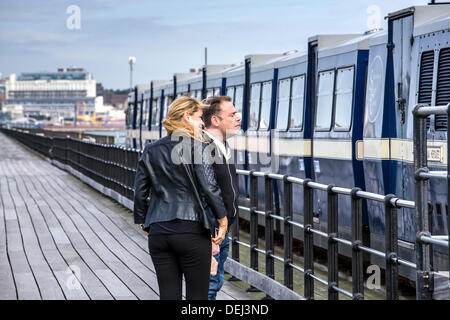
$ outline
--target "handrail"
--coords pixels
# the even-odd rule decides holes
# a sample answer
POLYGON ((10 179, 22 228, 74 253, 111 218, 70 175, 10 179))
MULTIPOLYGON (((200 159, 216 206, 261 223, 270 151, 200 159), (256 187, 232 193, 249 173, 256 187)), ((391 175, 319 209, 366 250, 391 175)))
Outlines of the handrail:
MULTIPOLYGON (((415 189, 415 197, 417 222, 416 229, 417 233, 416 242, 416 261, 417 267, 416 290, 416 299, 431 299, 433 292, 431 283, 433 266, 431 245, 436 245, 448 248, 448 262, 450 267, 450 239, 439 239, 432 235, 430 229, 428 213, 428 201, 429 179, 443 179, 447 180, 447 203, 450 204, 450 149, 448 143, 450 136, 450 103, 444 106, 425 106, 421 104, 415 105, 412 112, 414 117, 413 121, 414 149, 415 189), (447 115, 447 171, 430 171, 428 167, 427 142, 427 134, 426 117, 434 114, 447 115)), ((450 219, 447 219, 447 230, 450 230, 450 219)))

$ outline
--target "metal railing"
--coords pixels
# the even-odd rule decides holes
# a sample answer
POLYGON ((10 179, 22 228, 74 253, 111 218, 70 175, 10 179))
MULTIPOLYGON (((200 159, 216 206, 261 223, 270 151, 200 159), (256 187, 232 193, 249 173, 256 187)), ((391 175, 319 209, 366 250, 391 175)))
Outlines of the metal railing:
MULTIPOLYGON (((417 299, 431 299, 433 291, 433 267, 430 253, 432 244, 448 248, 449 268, 450 266, 450 247, 449 238, 437 237, 431 235, 430 226, 428 216, 429 179, 443 179, 447 180, 447 204, 450 204, 450 151, 448 143, 450 136, 450 103, 445 106, 432 106, 416 105, 413 111, 414 119, 413 125, 415 185, 416 220, 416 228, 417 232, 416 243, 417 278, 416 283, 416 295, 417 299), (428 167, 427 138, 426 117, 433 115, 447 115, 447 171, 430 171, 428 167)), ((450 220, 447 213, 447 229, 450 233, 450 220)), ((450 277, 449 279, 449 288, 450 286, 450 277)))
POLYGON ((351 189, 322 184, 306 179, 302 179, 291 176, 253 171, 237 170, 238 174, 249 176, 250 182, 250 207, 239 208, 250 213, 250 245, 239 241, 239 223, 234 223, 232 227, 232 258, 239 262, 239 244, 250 248, 250 267, 258 271, 258 253, 265 254, 266 272, 267 276, 274 278, 274 261, 278 260, 284 264, 284 285, 293 290, 293 269, 304 273, 304 298, 309 299, 314 299, 314 285, 316 281, 328 287, 328 299, 337 300, 340 293, 353 299, 364 299, 363 258, 362 253, 367 252, 384 258, 386 262, 386 299, 398 299, 398 265, 404 265, 411 268, 417 267, 414 263, 398 258, 397 213, 397 208, 409 208, 414 209, 414 202, 400 199, 393 195, 381 195, 363 191, 357 187, 351 189), (386 220, 386 230, 385 234, 386 250, 383 252, 364 246, 362 240, 362 203, 363 199, 384 203, 386 220), (351 247, 352 253, 352 293, 339 287, 338 268, 338 243, 351 247), (352 241, 338 237, 338 195, 351 196, 352 234, 352 241), (325 237, 328 241, 328 279, 322 279, 314 274, 314 236, 325 237), (327 233, 316 229, 313 225, 313 216, 314 190, 326 192, 328 197, 328 210, 327 233), (293 221, 293 184, 302 185, 304 193, 304 224, 293 221), (304 230, 304 268, 293 263, 293 227, 304 230), (273 180, 283 181, 284 191, 284 216, 274 214, 272 197, 273 193, 273 180), (284 225, 284 258, 274 255, 274 220, 280 220, 284 225), (265 250, 258 249, 258 215, 265 217, 265 250), (265 194, 265 211, 258 210, 258 178, 264 178, 265 194))
MULTIPOLYGON (((402 208, 415 209, 415 202, 400 199, 394 195, 381 195, 364 191, 358 188, 344 188, 333 185, 327 185, 287 175, 241 170, 237 170, 237 174, 247 176, 250 181, 250 206, 240 206, 240 211, 249 212, 250 234, 250 243, 239 241, 239 213, 231 230, 231 253, 233 260, 240 262, 239 244, 250 250, 250 268, 258 272, 258 254, 264 254, 266 275, 273 280, 275 276, 275 261, 283 262, 284 274, 284 287, 294 290, 293 270, 302 272, 304 276, 304 298, 314 299, 315 281, 328 287, 328 299, 335 300, 342 294, 355 300, 364 299, 363 251, 386 259, 386 299, 398 299, 398 288, 399 264, 417 270, 417 299, 432 297, 422 291, 430 288, 425 286, 422 279, 430 279, 429 266, 429 244, 448 245, 448 238, 430 236, 427 228, 426 211, 422 204, 427 203, 426 198, 421 198, 417 212, 422 221, 417 230, 423 230, 417 235, 418 252, 416 256, 418 264, 402 259, 398 256, 397 209, 402 208), (363 245, 362 204, 364 200, 383 203, 385 216, 385 252, 363 245), (338 268, 338 244, 351 248, 352 293, 339 287, 338 268), (351 240, 338 237, 338 195, 351 197, 351 240), (313 218, 314 190, 327 193, 328 212, 327 233, 314 228, 313 218), (314 273, 314 237, 321 237, 327 239, 328 279, 322 279, 314 273), (293 185, 303 186, 304 201, 303 224, 293 220, 293 185), (303 229, 304 267, 294 264, 293 245, 294 228, 303 229), (282 181, 284 189, 283 216, 275 214, 273 196, 273 181, 282 181), (280 221, 284 226, 283 246, 284 250, 284 257, 276 256, 274 248, 274 220, 280 221), (258 248, 258 215, 265 218, 265 250, 258 248), (258 179, 264 179, 264 210, 258 209, 258 179)), ((12 130, 2 130, 26 145, 48 157, 70 166, 105 186, 132 200, 135 174, 140 151, 116 146, 95 144, 71 138, 43 137, 12 130)), ((416 193, 423 197, 427 194, 427 172, 423 169, 417 172, 416 193)), ((415 145, 415 153, 425 145, 422 140, 415 145)), ((419 168, 424 168, 423 159, 414 164, 419 168)), ((424 128, 424 120, 417 124, 424 128)))

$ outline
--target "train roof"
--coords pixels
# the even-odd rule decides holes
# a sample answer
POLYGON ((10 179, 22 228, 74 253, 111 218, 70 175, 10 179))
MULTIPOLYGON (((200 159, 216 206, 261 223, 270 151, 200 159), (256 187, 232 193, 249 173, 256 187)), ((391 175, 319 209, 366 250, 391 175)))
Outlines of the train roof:
POLYGON ((414 27, 413 36, 418 36, 432 32, 446 29, 450 29, 450 4, 436 4, 438 5, 419 6, 408 8, 414 11, 414 27))
POLYGON ((370 43, 370 39, 376 37, 383 30, 378 29, 373 31, 369 31, 365 34, 362 34, 346 41, 340 42, 335 46, 326 48, 319 50, 318 55, 319 58, 341 54, 351 52, 358 50, 368 50, 370 43))
MULTIPOLYGON (((450 24, 450 4, 438 4, 440 5, 417 6, 408 8, 388 14, 387 18, 393 18, 413 12, 414 16, 414 26, 413 35, 414 37, 429 33, 449 28, 450 24)), ((380 31, 369 40, 369 45, 373 46, 387 43, 388 39, 387 31, 380 31)))
POLYGON ((253 66, 253 61, 252 64, 251 72, 258 72, 273 69, 277 66, 278 63, 290 55, 294 54, 298 51, 294 50, 290 50, 290 51, 280 54, 273 58, 268 60, 265 62, 255 66, 253 66))
POLYGON ((231 76, 239 74, 244 70, 245 63, 241 61, 241 62, 231 65, 226 69, 224 69, 221 73, 223 77, 231 76))
POLYGON ((295 52, 282 57, 281 59, 275 62, 274 67, 280 68, 297 64, 303 63, 307 61, 307 54, 304 50, 303 52, 295 52))
POLYGON ((211 80, 218 79, 225 77, 228 71, 231 70, 235 70, 233 69, 237 66, 241 66, 238 64, 226 64, 224 65, 220 65, 220 67, 217 67, 217 66, 214 68, 208 67, 207 70, 207 80, 211 80))
POLYGON ((194 72, 182 73, 175 73, 174 76, 176 77, 177 81, 177 85, 183 85, 189 83, 191 79, 195 78, 196 77, 200 74, 201 74, 200 68, 199 71, 194 72))
POLYGON ((163 88, 165 84, 166 84, 171 80, 155 80, 151 81, 153 82, 153 87, 154 91, 156 89, 161 89, 163 88))
MULTIPOLYGON (((273 60, 278 58, 282 56, 282 54, 251 54, 245 56, 245 60, 250 59, 251 65, 252 70, 255 70, 258 66, 266 64, 273 60)), ((244 63, 240 65, 227 72, 227 76, 232 77, 242 75, 246 74, 245 73, 245 63, 244 63)))

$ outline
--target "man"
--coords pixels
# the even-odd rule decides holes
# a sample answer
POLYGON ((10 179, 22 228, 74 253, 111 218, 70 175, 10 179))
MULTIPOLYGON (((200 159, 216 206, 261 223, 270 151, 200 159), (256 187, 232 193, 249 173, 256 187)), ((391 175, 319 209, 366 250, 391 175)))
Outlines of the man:
MULTIPOLYGON (((238 194, 236 172, 235 166, 231 161, 231 151, 226 144, 226 139, 239 133, 241 117, 237 112, 231 101, 231 97, 226 96, 209 97, 205 103, 209 106, 203 110, 203 120, 205 124, 205 139, 214 144, 213 152, 214 160, 213 166, 217 183, 221 190, 224 204, 227 211, 228 225, 228 230, 233 222, 238 210, 238 194)), ((218 263, 217 272, 215 276, 210 275, 210 283, 208 297, 209 300, 216 300, 217 293, 222 287, 224 280, 224 264, 227 258, 229 250, 229 241, 227 232, 225 239, 220 245, 220 252, 214 256, 218 263)))

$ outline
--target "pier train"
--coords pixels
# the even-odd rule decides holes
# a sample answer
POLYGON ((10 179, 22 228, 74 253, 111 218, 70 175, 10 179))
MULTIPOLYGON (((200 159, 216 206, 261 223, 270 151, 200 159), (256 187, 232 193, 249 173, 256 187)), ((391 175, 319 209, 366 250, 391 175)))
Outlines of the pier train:
MULTIPOLYGON (((177 73, 169 81, 151 81, 149 85, 137 85, 129 95, 127 114, 127 145, 141 150, 146 142, 162 138, 166 133, 161 124, 172 101, 180 96, 185 95, 201 99, 214 95, 230 95, 237 110, 242 113, 242 134, 232 139, 231 145, 238 168, 275 172, 349 188, 356 187, 378 194, 394 194, 403 199, 414 200, 413 137, 413 109, 416 104, 445 105, 450 102, 450 4, 417 6, 391 13, 387 17, 387 30, 374 30, 361 34, 316 35, 309 38, 304 53, 292 51, 283 54, 247 55, 242 63, 227 65, 207 65, 197 72, 177 73)), ((428 149, 428 163, 432 170, 445 170, 447 163, 447 116, 436 115, 427 117, 428 149)), ((363 201, 364 243, 378 250, 384 250, 384 204, 372 201, 363 201)), ((430 210, 432 214, 432 235, 448 235, 447 225, 448 211, 446 182, 442 180, 430 180, 430 210)), ((399 257, 414 262, 415 222, 413 209, 398 209, 399 257)), ((327 231, 327 193, 317 190, 314 195, 314 223, 316 228, 327 231)), ((349 197, 339 196, 339 234, 351 240, 351 202, 349 197)), ((294 186, 294 220, 302 222, 303 201, 302 186, 294 186)), ((434 247, 435 269, 448 270, 447 252, 434 247)), ((277 210, 282 214, 283 184, 274 181, 274 199, 277 210)), ((241 197, 245 202, 249 187, 246 177, 240 176, 239 183, 241 197)), ((400 265, 400 274, 414 280, 416 271, 400 265)), ((264 186, 262 180, 259 184, 259 204, 264 206, 264 186)), ((327 248, 327 239, 315 237, 315 246, 327 248)), ((371 262, 384 266, 384 260, 372 255, 371 262)), ((341 246, 339 251, 346 256, 351 256, 351 249, 341 246)), ((294 238, 303 239, 303 231, 294 229, 294 238)), ((283 225, 277 225, 278 231, 283 232, 283 225)))

